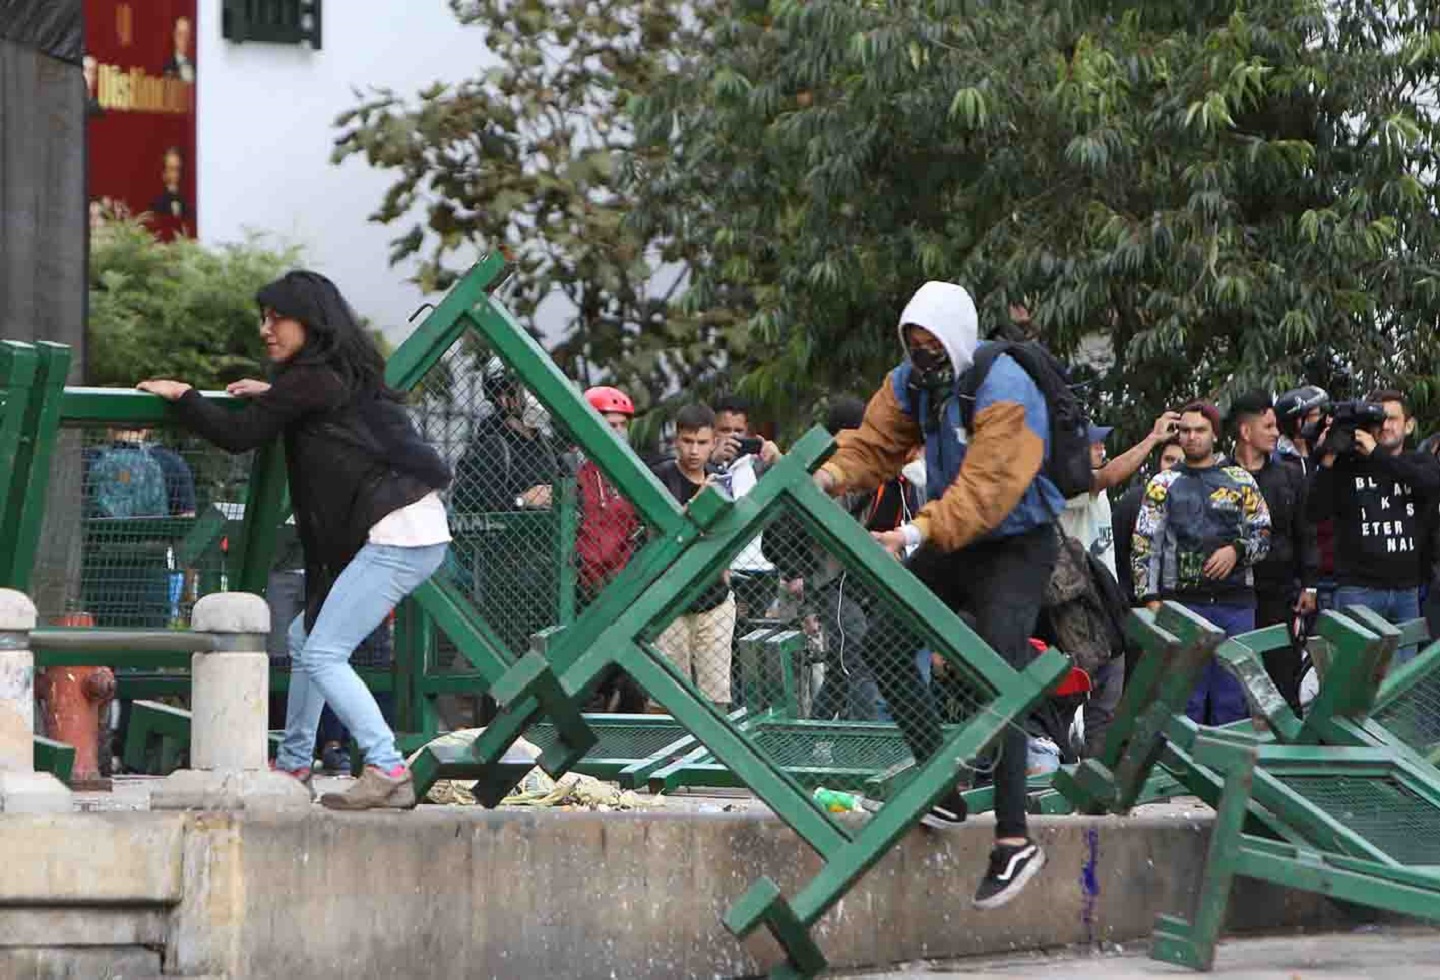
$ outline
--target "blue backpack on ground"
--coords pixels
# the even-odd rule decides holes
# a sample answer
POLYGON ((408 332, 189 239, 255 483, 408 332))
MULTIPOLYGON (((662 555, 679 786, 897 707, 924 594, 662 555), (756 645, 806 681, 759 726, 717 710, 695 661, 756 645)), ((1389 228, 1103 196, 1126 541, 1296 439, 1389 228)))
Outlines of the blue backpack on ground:
POLYGON ((92 516, 104 518, 129 518, 165 516, 169 507, 164 472, 158 460, 141 445, 115 445, 100 450, 89 468, 88 480, 92 516))

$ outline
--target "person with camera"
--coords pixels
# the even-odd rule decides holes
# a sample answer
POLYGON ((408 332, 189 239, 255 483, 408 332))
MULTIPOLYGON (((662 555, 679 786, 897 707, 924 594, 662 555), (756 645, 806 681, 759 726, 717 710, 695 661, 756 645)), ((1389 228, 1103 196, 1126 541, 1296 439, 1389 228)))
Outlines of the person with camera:
POLYGON ((1315 468, 1311 460, 1313 441, 1331 404, 1330 396, 1324 389, 1312 384, 1284 392, 1274 400, 1274 411, 1280 434, 1274 453, 1281 461, 1295 464, 1304 476, 1308 476, 1315 468))
POLYGON ((1231 405, 1231 423, 1235 432, 1235 461, 1252 474, 1267 504, 1271 520, 1270 548, 1264 559, 1254 566, 1257 628, 1289 624, 1294 642, 1290 646, 1264 654, 1265 667, 1281 694, 1292 707, 1298 708, 1302 632, 1295 624, 1316 611, 1319 560, 1314 523, 1306 517, 1308 483, 1301 468, 1281 461, 1275 452, 1280 435, 1270 393, 1257 390, 1238 397, 1231 405))
MULTIPOLYGON (((1252 568, 1264 558, 1270 543, 1270 513, 1254 477, 1242 467, 1224 464, 1215 451, 1221 425, 1219 411, 1210 403, 1194 402, 1182 409, 1177 435, 1185 457, 1182 465, 1156 476, 1148 484, 1132 540, 1132 564, 1137 599, 1156 610, 1164 599, 1175 599, 1232 636, 1254 630, 1256 601, 1252 568)), ((1187 704, 1187 715, 1199 724, 1221 725, 1248 717, 1249 712, 1240 683, 1216 662, 1210 663, 1187 704)))
MULTIPOLYGON (((1335 536, 1336 608, 1363 604, 1396 624, 1420 617, 1418 589, 1425 577, 1424 546, 1434 502, 1440 493, 1440 462, 1431 454, 1404 451, 1405 441, 1416 425, 1402 392, 1388 389, 1373 393, 1365 402, 1336 403, 1329 411, 1315 440, 1319 466, 1311 478, 1308 512, 1312 520, 1334 519, 1335 536)), ((1413 647, 1397 652, 1400 662, 1414 655, 1413 647)))

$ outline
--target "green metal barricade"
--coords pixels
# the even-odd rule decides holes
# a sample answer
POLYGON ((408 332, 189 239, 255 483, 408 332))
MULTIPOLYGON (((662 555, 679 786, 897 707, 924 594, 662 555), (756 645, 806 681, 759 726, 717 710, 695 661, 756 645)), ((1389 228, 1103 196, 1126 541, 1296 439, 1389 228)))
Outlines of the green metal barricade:
MULTIPOLYGON (((956 779, 962 762, 979 754, 1059 680, 1066 661, 1052 650, 1023 673, 1012 670, 943 605, 876 548, 861 525, 814 489, 809 475, 830 449, 823 433, 806 437, 742 499, 731 502, 712 489, 699 493, 683 511, 488 293, 500 272, 499 259, 482 263, 459 283, 389 364, 389 383, 415 393, 415 410, 462 476, 448 495, 452 516, 491 512, 508 499, 518 511, 544 509, 564 475, 553 476, 549 493, 536 490, 552 471, 538 437, 554 440, 561 456, 577 448, 576 482, 582 493, 597 475, 626 503, 634 521, 618 537, 634 545, 617 559, 586 525, 598 508, 580 508, 577 544, 575 615, 523 648, 517 631, 490 620, 510 607, 483 607, 471 569, 452 570, 416 592, 415 603, 483 679, 500 712, 473 741, 446 739, 419 753, 413 769, 421 785, 440 778, 475 779, 478 799, 493 805, 511 789, 529 765, 502 761, 514 739, 544 722, 541 766, 555 776, 582 763, 604 737, 580 708, 596 688, 623 671, 691 734, 697 746, 757 794, 825 860, 824 872, 791 901, 764 879, 733 907, 725 922, 739 936, 766 925, 788 952, 788 969, 809 975, 824 967, 808 929, 956 779), (728 569, 761 538, 763 559, 775 565, 797 601, 786 628, 805 637, 806 657, 792 637, 780 666, 779 711, 806 714, 803 671, 814 666, 850 681, 863 680, 863 667, 913 670, 920 649, 935 650, 951 668, 958 707, 942 753, 901 773, 887 802, 862 829, 839 822, 815 804, 784 755, 791 744, 812 753, 877 705, 867 692, 837 696, 830 714, 795 741, 773 738, 774 724, 730 717, 752 691, 770 687, 736 656, 736 617, 727 594, 728 569), (505 454, 529 459, 529 469, 495 489, 478 464, 503 462, 505 454), (782 676, 787 663, 793 676, 789 695, 782 676), (512 433, 497 438, 497 416, 512 433)), ((872 763, 853 768, 856 789, 874 777, 872 763)), ((527 560, 553 553, 542 539, 527 560)), ((880 724, 884 742, 895 745, 894 730, 880 724)), ((771 715, 777 707, 770 695, 758 694, 771 715)), ((684 738, 664 748, 684 756, 684 738)))

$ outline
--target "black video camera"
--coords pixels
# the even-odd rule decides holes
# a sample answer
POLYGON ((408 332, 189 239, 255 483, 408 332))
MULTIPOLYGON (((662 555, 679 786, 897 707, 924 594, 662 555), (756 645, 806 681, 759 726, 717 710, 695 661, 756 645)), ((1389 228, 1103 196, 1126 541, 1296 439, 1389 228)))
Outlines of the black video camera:
POLYGON ((1387 417, 1383 404, 1364 401, 1346 401, 1333 404, 1325 415, 1302 429, 1301 436, 1316 454, 1330 454, 1343 455, 1353 452, 1355 443, 1355 432, 1360 429, 1375 429, 1382 425, 1387 417), (1316 441, 1328 425, 1329 431, 1322 446, 1317 446, 1316 441))

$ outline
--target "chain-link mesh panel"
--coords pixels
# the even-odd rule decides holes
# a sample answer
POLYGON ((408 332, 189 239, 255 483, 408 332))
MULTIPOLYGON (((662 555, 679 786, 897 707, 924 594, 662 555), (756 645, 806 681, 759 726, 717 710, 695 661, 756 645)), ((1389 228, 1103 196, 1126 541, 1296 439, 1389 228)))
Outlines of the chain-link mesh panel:
POLYGON ((230 549, 242 521, 251 454, 231 455, 194 437, 171 430, 88 426, 64 430, 53 457, 36 570, 36 596, 42 621, 121 628, 187 627, 191 608, 200 596, 227 588, 239 565, 230 549))
POLYGON ((1440 865, 1440 808, 1415 793, 1393 776, 1363 777, 1342 774, 1308 775, 1281 774, 1276 778, 1287 787, 1403 865, 1440 865))
MULTIPOLYGON (((443 455, 454 471, 454 481, 445 494, 453 539, 447 563, 439 573, 462 592, 514 656, 523 655, 533 635, 555 625, 566 625, 624 569, 648 533, 632 506, 577 447, 563 419, 551 415, 476 333, 471 333, 447 351, 410 394, 412 411, 422 437, 443 455)), ((645 708, 633 685, 617 672, 603 684, 590 708, 631 713, 645 708)), ((443 670, 455 664, 453 645, 442 637, 437 660, 443 670)))
POLYGON ((1420 678, 1406 691, 1374 714, 1375 719, 1408 745, 1425 754, 1440 743, 1440 671, 1434 671, 1420 678))
MULTIPOLYGON (((637 719, 631 724, 597 723, 591 726, 598 740, 587 753, 577 769, 584 772, 586 761, 605 760, 625 760, 642 761, 657 754, 685 736, 686 732, 683 726, 667 719, 637 719)), ((547 751, 559 744, 560 736, 554 725, 548 722, 539 722, 527 728, 524 738, 542 751, 547 751)))
POLYGON ((776 764, 803 776, 802 783, 861 791, 872 778, 911 758, 911 749, 896 723, 902 716, 930 729, 937 747, 942 725, 960 724, 975 715, 989 698, 932 653, 922 636, 901 613, 898 602, 850 570, 796 514, 787 510, 770 524, 752 547, 749 562, 744 554, 683 613, 658 634, 654 645, 712 701, 723 707, 746 707, 756 746, 776 764), (762 555, 768 570, 756 569, 752 554, 762 555))

